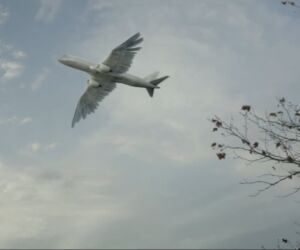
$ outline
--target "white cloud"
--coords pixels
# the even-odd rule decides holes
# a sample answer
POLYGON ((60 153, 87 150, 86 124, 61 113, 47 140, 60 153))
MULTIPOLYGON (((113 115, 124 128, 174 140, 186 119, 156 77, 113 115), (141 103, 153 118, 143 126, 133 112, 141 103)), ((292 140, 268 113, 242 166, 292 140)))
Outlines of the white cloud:
POLYGON ((11 80, 20 76, 24 69, 24 65, 19 62, 14 61, 10 61, 2 60, 4 61, 0 62, 0 75, 3 80, 11 80))
POLYGON ((3 53, 11 51, 13 48, 13 46, 9 44, 8 44, 2 40, 0 40, 0 53, 3 54, 3 53))
POLYGON ((31 87, 33 91, 35 91, 39 89, 41 87, 48 77, 50 72, 48 68, 43 68, 40 73, 37 74, 35 78, 31 84, 31 87))
POLYGON ((21 118, 23 117, 11 116, 13 117, 5 118, 0 119, 0 125, 25 125, 32 122, 32 118, 30 117, 25 117, 21 118))
POLYGON ((14 79, 18 77, 23 73, 25 66, 24 67, 24 62, 21 62, 22 59, 26 58, 27 55, 24 51, 14 48, 14 46, 5 42, 1 40, 0 41, 0 76, 2 80, 6 81, 14 79))
POLYGON ((0 182, 0 195, 2 203, 1 208, 0 218, 2 225, 0 232, 0 242, 2 247, 17 246, 31 244, 30 241, 40 239, 39 246, 53 246, 54 248, 71 245, 78 240, 70 236, 80 234, 85 238, 89 233, 87 229, 91 226, 93 227, 109 225, 110 223, 126 217, 128 213, 126 201, 117 199, 108 195, 103 191, 110 188, 112 184, 108 181, 112 175, 103 173, 100 179, 96 170, 87 166, 85 172, 79 173, 80 169, 75 167, 53 165, 49 168, 42 166, 25 166, 9 165, 1 162, 0 173, 1 177, 0 182), (95 176, 93 179, 88 175, 95 176))
POLYGON ((16 49, 13 45, 3 41, 4 40, 0 40, 0 76, 4 81, 13 79, 21 75, 24 70, 25 66, 24 67, 24 62, 21 62, 21 60, 25 59, 28 55, 23 51, 19 49, 16 49))
POLYGON ((41 148, 41 144, 37 142, 35 142, 31 144, 30 147, 30 148, 33 153, 37 153, 41 148))
POLYGON ((52 142, 47 144, 43 144, 37 141, 36 141, 29 144, 24 148, 19 151, 21 155, 28 156, 30 157, 36 155, 40 153, 43 153, 55 150, 57 148, 58 144, 57 142, 52 142))
POLYGON ((19 49, 16 49, 12 44, 8 44, 8 43, 2 40, 0 40, 0 53, 2 56, 2 57, 6 56, 4 57, 15 59, 23 59, 27 57, 26 53, 23 51, 19 49))
POLYGON ((6 22, 10 14, 8 10, 0 4, 0 25, 6 22))
POLYGON ((51 143, 45 146, 47 147, 44 147, 48 150, 52 150, 56 148, 58 145, 57 143, 53 142, 51 143))
POLYGON ((24 117, 24 118, 20 120, 20 125, 24 125, 32 122, 32 118, 30 117, 24 117))
POLYGON ((26 58, 27 54, 26 56, 26 53, 20 50, 16 50, 12 52, 13 57, 16 59, 22 59, 26 58))
POLYGON ((19 119, 15 116, 13 116, 5 119, 1 119, 0 121, 0 125, 4 125, 8 124, 9 125, 16 124, 18 120, 19 119))
POLYGON ((35 16, 35 19, 39 21, 42 21, 46 23, 49 23, 53 21, 57 15, 59 11, 62 4, 62 0, 50 0, 52 1, 46 0, 42 0, 38 2, 40 2, 40 6, 35 16))

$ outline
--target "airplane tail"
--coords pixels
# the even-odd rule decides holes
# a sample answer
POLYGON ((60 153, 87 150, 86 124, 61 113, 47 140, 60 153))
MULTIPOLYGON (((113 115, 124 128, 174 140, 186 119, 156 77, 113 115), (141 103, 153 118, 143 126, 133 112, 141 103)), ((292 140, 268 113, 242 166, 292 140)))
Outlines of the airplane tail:
POLYGON ((155 88, 160 88, 158 87, 157 87, 160 83, 169 77, 170 76, 166 76, 159 78, 157 78, 157 77, 159 73, 160 72, 155 72, 144 78, 144 80, 145 80, 155 86, 156 87, 154 88, 146 88, 146 89, 150 97, 153 97, 154 91, 155 88))

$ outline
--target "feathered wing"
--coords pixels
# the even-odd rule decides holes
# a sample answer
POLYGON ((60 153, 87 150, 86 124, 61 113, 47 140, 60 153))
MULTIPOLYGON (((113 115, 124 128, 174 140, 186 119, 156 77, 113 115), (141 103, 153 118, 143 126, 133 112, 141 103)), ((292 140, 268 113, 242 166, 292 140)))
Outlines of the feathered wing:
POLYGON ((131 37, 123 43, 117 47, 113 49, 109 56, 103 63, 104 64, 111 68, 113 72, 120 73, 125 73, 130 67, 133 59, 137 51, 141 49, 141 47, 135 47, 143 41, 143 39, 140 35, 140 33, 137 33, 131 37))
POLYGON ((72 122, 72 127, 73 129, 74 125, 82 119, 85 119, 87 115, 94 112, 97 108, 99 104, 104 98, 106 96, 116 87, 116 83, 114 82, 106 82, 105 84, 103 83, 98 87, 93 86, 89 85, 84 93, 78 102, 72 122))

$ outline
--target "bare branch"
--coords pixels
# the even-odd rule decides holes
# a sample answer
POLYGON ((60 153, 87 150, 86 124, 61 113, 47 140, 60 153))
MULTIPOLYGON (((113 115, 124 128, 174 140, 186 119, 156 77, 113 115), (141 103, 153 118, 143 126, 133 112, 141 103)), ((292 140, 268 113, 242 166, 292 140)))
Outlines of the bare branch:
MULTIPOLYGON (((232 119, 228 122, 216 116, 210 121, 215 125, 213 131, 221 134, 225 141, 221 143, 216 142, 212 144, 212 148, 217 151, 217 155, 220 160, 225 159, 226 152, 232 152, 235 158, 245 162, 248 165, 272 163, 281 167, 279 168, 272 167, 274 173, 269 173, 262 176, 266 178, 273 178, 272 181, 265 180, 243 181, 242 184, 259 184, 264 186, 260 188, 254 196, 259 194, 284 181, 291 180, 300 173, 300 110, 297 105, 286 101, 285 98, 279 98, 276 111, 267 112, 263 115, 257 114, 252 106, 248 105, 243 105, 239 114, 242 119, 237 122, 232 119)), ((300 183, 299 188, 295 188, 292 192, 281 197, 289 196, 300 190, 300 183)))

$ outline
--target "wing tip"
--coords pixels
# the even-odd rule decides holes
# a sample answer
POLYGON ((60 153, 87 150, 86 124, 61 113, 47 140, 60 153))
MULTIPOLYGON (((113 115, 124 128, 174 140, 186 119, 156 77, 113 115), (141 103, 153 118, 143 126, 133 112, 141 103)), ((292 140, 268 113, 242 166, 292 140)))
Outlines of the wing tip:
POLYGON ((124 42, 117 47, 116 48, 116 49, 123 48, 128 49, 126 48, 131 48, 137 45, 143 41, 144 40, 141 36, 140 32, 139 32, 135 34, 129 38, 124 42))
POLYGON ((132 38, 135 37, 137 38, 141 36, 140 32, 135 33, 132 37, 132 38))
POLYGON ((71 124, 71 128, 75 128, 74 127, 77 122, 77 121, 74 120, 74 117, 71 124))

